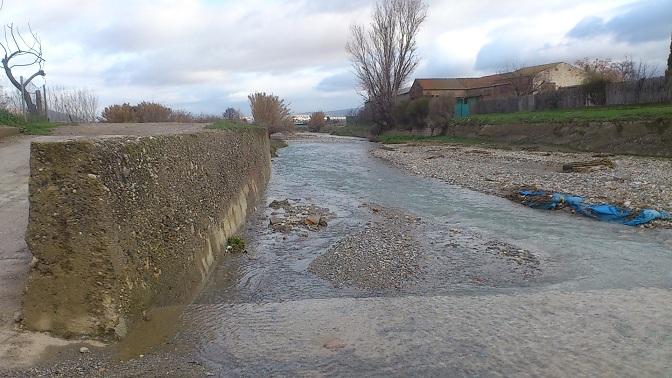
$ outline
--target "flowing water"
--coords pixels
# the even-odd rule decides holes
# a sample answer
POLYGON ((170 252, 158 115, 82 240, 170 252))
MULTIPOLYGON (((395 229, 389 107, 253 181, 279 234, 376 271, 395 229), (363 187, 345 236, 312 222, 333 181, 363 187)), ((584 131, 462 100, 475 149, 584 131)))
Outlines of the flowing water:
POLYGON ((289 198, 327 208, 337 216, 325 230, 305 236, 276 234, 267 228, 270 209, 260 208, 250 221, 246 235, 250 254, 223 258, 204 291, 183 316, 186 327, 177 337, 190 342, 210 368, 222 375, 495 375, 620 375, 655 376, 672 375, 672 232, 665 230, 642 230, 583 219, 563 213, 535 211, 499 198, 453 187, 439 181, 406 174, 367 154, 374 145, 357 140, 311 140, 291 143, 275 161, 266 201, 289 198), (419 280, 400 289, 371 291, 336 287, 308 272, 308 264, 342 237, 363 227, 372 217, 365 203, 398 209, 423 219, 423 271, 419 280), (484 244, 493 239, 531 251, 539 260, 539 273, 522 275, 515 265, 485 250, 484 244), (455 230, 462 230, 457 237, 446 236, 455 230), (329 342, 337 348, 324 348, 329 342))

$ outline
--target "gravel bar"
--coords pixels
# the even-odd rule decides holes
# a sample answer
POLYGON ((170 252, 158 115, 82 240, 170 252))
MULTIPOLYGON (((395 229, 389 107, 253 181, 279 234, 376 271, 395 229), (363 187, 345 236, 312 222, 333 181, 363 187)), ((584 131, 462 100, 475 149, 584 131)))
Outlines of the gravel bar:
POLYGON ((396 289, 400 288, 415 277, 420 269, 421 248, 414 235, 416 226, 421 222, 419 218, 405 214, 395 210, 370 207, 374 215, 374 219, 362 230, 349 235, 339 241, 324 254, 315 259, 309 267, 309 271, 331 282, 337 286, 351 286, 371 290, 396 289))
MULTIPOLYGON (((398 167, 422 176, 441 179, 447 183, 490 194, 506 197, 521 188, 533 188, 554 192, 560 192, 582 196, 590 203, 613 203, 633 209, 653 208, 657 210, 672 211, 672 159, 584 153, 550 152, 502 149, 457 145, 405 144, 401 145, 387 145, 371 151, 373 155, 388 161, 398 167), (563 165, 578 162, 588 162, 606 158, 613 163, 613 168, 603 167, 583 172, 563 173, 563 165)), ((655 221, 652 226, 672 227, 672 221, 655 221)))

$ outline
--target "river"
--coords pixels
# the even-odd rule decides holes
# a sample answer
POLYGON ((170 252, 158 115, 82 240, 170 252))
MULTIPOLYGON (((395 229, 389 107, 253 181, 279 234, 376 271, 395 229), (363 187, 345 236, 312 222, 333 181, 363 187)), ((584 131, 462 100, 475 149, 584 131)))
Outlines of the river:
POLYGON ((275 160, 266 204, 262 204, 246 229, 249 254, 223 257, 206 288, 182 316, 183 327, 172 343, 190 345, 209 370, 221 376, 277 375, 404 376, 409 375, 474 376, 670 376, 672 370, 672 233, 668 230, 642 230, 592 221, 562 213, 536 211, 504 200, 402 172, 367 153, 376 145, 353 139, 318 139, 292 142, 275 160), (362 204, 372 204, 401 210, 424 220, 421 278, 397 290, 365 290, 352 287, 338 287, 308 272, 309 264, 343 236, 363 228, 372 216, 362 204), (270 209, 264 208, 271 200, 295 199, 327 208, 336 215, 327 228, 306 237, 273 233, 268 227, 270 209), (521 274, 516 265, 485 250, 488 240, 508 243, 532 252, 539 261, 536 274, 521 274), (324 347, 336 341, 337 348, 324 347), (453 231, 462 235, 448 237, 453 231))

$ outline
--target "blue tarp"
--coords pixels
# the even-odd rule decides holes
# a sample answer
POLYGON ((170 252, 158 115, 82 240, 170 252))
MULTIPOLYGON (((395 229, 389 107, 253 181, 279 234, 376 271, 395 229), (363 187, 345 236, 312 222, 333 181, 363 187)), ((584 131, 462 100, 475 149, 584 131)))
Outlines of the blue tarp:
POLYGON ((638 213, 626 208, 619 207, 611 204, 586 204, 583 197, 559 193, 553 193, 542 191, 520 191, 519 193, 523 204, 538 209, 555 210, 568 206, 578 213, 588 217, 603 221, 623 224, 629 226, 637 226, 649 223, 654 220, 659 219, 667 219, 672 220, 672 214, 664 211, 659 211, 651 209, 645 209, 638 213))

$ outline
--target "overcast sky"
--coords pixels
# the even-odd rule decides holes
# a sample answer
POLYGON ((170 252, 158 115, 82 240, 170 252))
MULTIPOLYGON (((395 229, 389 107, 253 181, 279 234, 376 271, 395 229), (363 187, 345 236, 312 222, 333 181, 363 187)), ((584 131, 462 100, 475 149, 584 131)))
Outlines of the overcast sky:
MULTIPOLYGON (((220 113, 229 105, 248 113, 246 95, 256 91, 272 92, 289 100, 296 112, 343 109, 357 106, 361 103, 344 49, 350 24, 367 22, 374 1, 365 0, 5 0, 0 18, 4 23, 13 22, 21 26, 29 22, 42 39, 46 60, 47 84, 91 88, 99 94, 102 106, 114 103, 151 100, 194 112, 220 113)), ((559 61, 573 62, 584 56, 620 59, 628 54, 662 70, 666 62, 672 25, 672 0, 461 0, 428 0, 429 14, 419 39, 422 64, 415 76, 430 77, 470 76, 493 73, 510 63, 535 64, 559 61)))

